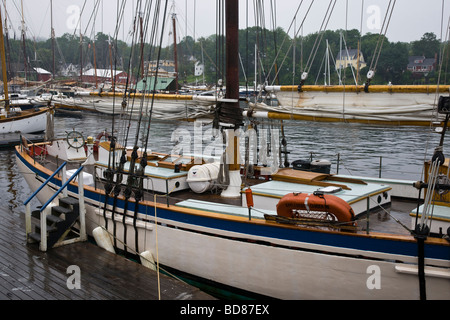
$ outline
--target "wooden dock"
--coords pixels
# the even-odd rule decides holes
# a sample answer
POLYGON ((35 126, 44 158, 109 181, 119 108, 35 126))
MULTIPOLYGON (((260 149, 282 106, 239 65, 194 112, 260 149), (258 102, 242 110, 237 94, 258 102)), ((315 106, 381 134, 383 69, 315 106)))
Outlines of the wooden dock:
POLYGON ((109 252, 89 242, 77 243, 51 249, 47 252, 40 252, 36 244, 26 244, 24 214, 16 212, 7 207, 0 209, 0 300, 159 300, 213 300, 214 298, 194 287, 173 278, 160 274, 160 290, 158 290, 158 282, 157 273, 137 263, 115 254, 109 252), (68 267, 77 266, 80 272, 76 274, 68 267), (79 283, 79 288, 68 288, 79 283), (75 275, 79 275, 79 282, 75 281, 75 275))

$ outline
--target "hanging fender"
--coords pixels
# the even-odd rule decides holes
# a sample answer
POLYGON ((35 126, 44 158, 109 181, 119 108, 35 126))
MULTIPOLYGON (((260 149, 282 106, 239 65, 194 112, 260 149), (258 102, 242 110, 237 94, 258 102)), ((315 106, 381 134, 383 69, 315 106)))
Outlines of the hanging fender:
POLYGON ((327 212, 333 214, 339 222, 349 222, 354 220, 355 216, 353 209, 347 202, 338 197, 333 195, 323 194, 294 193, 290 193, 281 198, 277 205, 277 215, 290 218, 295 218, 294 210, 301 210, 327 212))

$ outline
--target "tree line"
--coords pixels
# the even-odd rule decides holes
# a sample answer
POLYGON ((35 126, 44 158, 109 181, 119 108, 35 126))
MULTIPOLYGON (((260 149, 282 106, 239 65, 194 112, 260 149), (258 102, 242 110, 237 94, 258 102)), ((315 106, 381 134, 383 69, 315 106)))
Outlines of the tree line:
MULTIPOLYGON (((372 33, 361 35, 358 30, 329 30, 320 35, 315 33, 293 39, 281 27, 274 30, 252 27, 239 31, 240 55, 240 84, 252 86, 257 76, 256 83, 285 84, 299 84, 302 72, 309 66, 309 74, 304 84, 323 84, 326 44, 328 43, 331 84, 338 84, 339 80, 347 84, 355 84, 355 76, 360 84, 364 84, 370 64, 376 59, 376 72, 371 84, 412 84, 437 83, 439 78, 440 83, 446 83, 450 59, 447 48, 447 43, 442 43, 434 33, 427 32, 418 40, 411 42, 391 42, 388 38, 372 33), (334 66, 335 59, 341 49, 359 49, 368 65, 357 72, 347 67, 338 74, 334 66), (423 56, 437 59, 436 70, 419 77, 407 70, 408 56, 423 56), (379 57, 375 50, 381 43, 382 47, 379 57), (442 65, 440 78, 438 74, 440 61, 442 65), (318 47, 314 47, 314 43, 319 43, 318 47)), ((161 59, 174 60, 174 44, 159 49, 154 46, 147 44, 142 45, 138 44, 131 45, 119 40, 110 39, 106 34, 97 33, 94 40, 84 36, 80 42, 80 35, 66 34, 56 38, 54 43, 51 39, 36 41, 26 40, 25 46, 21 39, 6 39, 7 56, 14 66, 20 65, 27 61, 28 67, 41 67, 53 73, 53 65, 56 65, 57 73, 69 64, 78 65, 83 61, 83 68, 90 63, 100 69, 112 67, 138 75, 142 72, 142 60, 154 60, 158 52, 161 59)), ((205 82, 210 85, 225 77, 225 59, 218 49, 224 49, 224 36, 212 35, 195 40, 189 36, 184 37, 177 45, 179 82, 188 84, 205 82), (205 75, 198 77, 194 77, 195 62, 204 63, 205 75)))

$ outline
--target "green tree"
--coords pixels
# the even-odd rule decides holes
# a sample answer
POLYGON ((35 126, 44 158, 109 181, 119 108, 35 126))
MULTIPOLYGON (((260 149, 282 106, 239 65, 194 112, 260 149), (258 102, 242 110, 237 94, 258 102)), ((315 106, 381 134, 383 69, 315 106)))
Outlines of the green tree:
POLYGON ((438 54, 439 53, 440 43, 436 36, 433 32, 428 32, 424 34, 420 40, 412 42, 412 55, 420 56, 423 55, 427 58, 434 58, 436 54, 438 54))

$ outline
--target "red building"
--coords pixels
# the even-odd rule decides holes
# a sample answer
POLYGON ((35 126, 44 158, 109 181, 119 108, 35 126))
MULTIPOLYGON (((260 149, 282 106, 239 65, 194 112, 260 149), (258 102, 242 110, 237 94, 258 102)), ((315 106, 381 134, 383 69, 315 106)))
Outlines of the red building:
POLYGON ((32 68, 36 71, 37 77, 37 81, 40 81, 45 82, 52 79, 52 74, 48 71, 44 69, 37 67, 36 68, 32 68))
MULTIPOLYGON (((89 69, 83 73, 82 81, 89 83, 111 83, 112 78, 111 75, 111 69, 89 69)), ((118 84, 125 85, 127 81, 128 75, 126 72, 118 70, 113 70, 113 75, 115 83, 118 84)))

